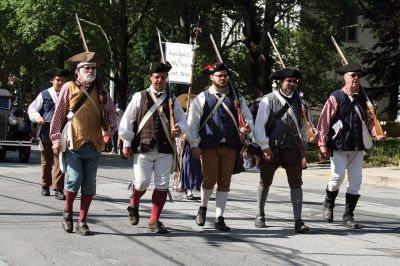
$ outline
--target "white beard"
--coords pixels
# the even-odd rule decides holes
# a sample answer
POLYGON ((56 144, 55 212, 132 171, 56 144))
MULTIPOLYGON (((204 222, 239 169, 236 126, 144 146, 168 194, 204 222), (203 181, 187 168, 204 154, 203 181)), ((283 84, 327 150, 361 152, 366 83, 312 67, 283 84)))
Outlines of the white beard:
POLYGON ((92 74, 83 75, 83 77, 82 77, 84 81, 89 82, 90 82, 94 81, 96 77, 96 73, 92 74))

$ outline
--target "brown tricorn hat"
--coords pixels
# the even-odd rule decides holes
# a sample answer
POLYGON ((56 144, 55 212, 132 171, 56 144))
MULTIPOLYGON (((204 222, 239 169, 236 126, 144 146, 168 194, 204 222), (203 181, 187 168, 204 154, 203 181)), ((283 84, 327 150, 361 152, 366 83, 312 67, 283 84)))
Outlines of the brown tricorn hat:
POLYGON ((94 63, 98 65, 101 64, 100 60, 99 55, 94 52, 82 52, 84 53, 80 53, 73 56, 67 60, 69 63, 77 65, 84 62, 90 63, 94 63))

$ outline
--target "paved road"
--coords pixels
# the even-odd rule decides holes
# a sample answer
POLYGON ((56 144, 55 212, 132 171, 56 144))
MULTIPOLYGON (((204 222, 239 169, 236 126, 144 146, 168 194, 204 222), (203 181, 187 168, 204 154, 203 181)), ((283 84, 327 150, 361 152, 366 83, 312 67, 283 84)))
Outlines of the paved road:
MULTIPOLYGON (((65 233, 61 227, 62 211, 64 202, 40 195, 40 172, 38 152, 34 150, 29 164, 19 164, 16 154, 7 154, 7 160, 0 163, 0 265, 272 265, 400 265, 400 216, 398 187, 363 185, 359 206, 356 210, 356 219, 366 226, 361 230, 348 230, 341 227, 339 221, 344 208, 343 191, 339 193, 335 215, 336 221, 332 224, 321 223, 321 204, 329 170, 312 167, 304 172, 304 195, 303 218, 313 229, 308 235, 294 235, 289 191, 283 170, 278 171, 266 206, 268 229, 255 229, 257 173, 246 173, 234 176, 226 212, 226 222, 233 230, 229 233, 219 233, 213 228, 215 202, 211 199, 206 225, 202 228, 197 226, 194 220, 198 205, 198 201, 187 201, 182 193, 172 192, 175 202, 166 204, 161 220, 172 232, 163 236, 147 233, 146 226, 149 217, 152 185, 144 196, 141 207, 141 219, 138 226, 131 226, 128 221, 126 209, 129 201, 126 188, 131 178, 131 162, 120 160, 115 156, 105 155, 101 160, 101 167, 98 172, 98 193, 89 211, 88 224, 95 235, 86 237, 65 233)), ((79 201, 75 201, 74 209, 79 210, 79 201)))

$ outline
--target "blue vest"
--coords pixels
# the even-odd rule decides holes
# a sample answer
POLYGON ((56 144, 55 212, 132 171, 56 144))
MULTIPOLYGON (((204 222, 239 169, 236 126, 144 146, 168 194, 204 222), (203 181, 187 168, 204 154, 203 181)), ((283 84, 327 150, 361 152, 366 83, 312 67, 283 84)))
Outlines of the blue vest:
POLYGON ((45 124, 42 125, 41 130, 39 136, 42 140, 49 140, 50 121, 52 120, 54 114, 55 108, 54 109, 55 104, 50 94, 48 89, 45 90, 41 92, 43 101, 42 109, 39 112, 41 116, 45 119, 45 124))
MULTIPOLYGON (((208 121, 204 126, 204 127, 200 129, 199 133, 201 140, 199 147, 204 148, 216 148, 220 143, 223 138, 225 138, 227 143, 228 147, 233 149, 238 147, 240 144, 240 138, 231 117, 224 108, 221 104, 208 121)), ((207 90, 204 92, 205 96, 205 103, 203 111, 204 111, 200 121, 201 126, 218 101, 216 97, 207 90)), ((231 93, 228 93, 222 102, 227 106, 234 116, 237 125, 238 123, 235 108, 234 109, 233 97, 231 93)))
MULTIPOLYGON (((348 96, 341 90, 337 90, 330 95, 335 97, 338 104, 338 108, 337 112, 335 116, 332 120, 329 133, 328 146, 330 149, 344 151, 353 151, 357 149, 360 150, 364 150, 365 148, 363 143, 362 134, 362 123, 355 109, 354 104, 352 104, 348 96), (332 139, 335 133, 332 127, 338 120, 342 120, 343 127, 335 138, 336 139, 332 139)), ((353 99, 358 107, 361 115, 365 122, 366 116, 366 112, 367 108, 365 100, 363 97, 353 95, 354 99, 353 99)))

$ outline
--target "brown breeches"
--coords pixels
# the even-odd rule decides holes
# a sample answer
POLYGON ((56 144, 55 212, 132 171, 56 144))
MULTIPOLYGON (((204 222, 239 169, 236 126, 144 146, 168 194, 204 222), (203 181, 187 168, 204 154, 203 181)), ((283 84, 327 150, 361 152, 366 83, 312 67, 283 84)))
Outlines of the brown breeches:
POLYGON ((275 172, 279 166, 282 166, 286 171, 288 183, 290 188, 301 187, 303 183, 302 180, 302 158, 295 159, 290 166, 286 165, 282 165, 282 158, 284 154, 289 150, 279 150, 279 152, 273 151, 273 157, 272 161, 265 161, 264 159, 260 160, 260 185, 263 187, 269 187, 272 183, 275 172))
POLYGON ((52 145, 52 141, 41 141, 44 149, 41 153, 42 178, 42 187, 48 187, 52 186, 54 190, 63 190, 64 186, 64 175, 61 171, 59 165, 59 160, 58 156, 53 154, 52 145), (52 173, 53 163, 54 165, 53 176, 52 173))
POLYGON ((236 155, 236 149, 230 149, 225 146, 218 146, 217 148, 209 149, 202 149, 202 161, 203 181, 202 185, 203 189, 209 190, 213 189, 217 182, 217 191, 224 192, 229 192, 230 190, 231 177, 233 173, 235 165, 236 155))

